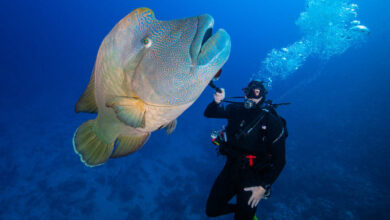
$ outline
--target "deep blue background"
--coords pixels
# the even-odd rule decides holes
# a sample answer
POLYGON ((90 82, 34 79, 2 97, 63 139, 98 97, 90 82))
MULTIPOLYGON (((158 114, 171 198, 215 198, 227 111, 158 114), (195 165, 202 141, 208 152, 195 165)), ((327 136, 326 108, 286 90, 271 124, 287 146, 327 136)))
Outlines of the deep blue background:
MULTIPOLYGON (((224 162, 223 157, 217 157, 209 139, 210 131, 224 124, 223 120, 205 119, 202 111, 211 100, 213 91, 208 87, 198 100, 178 120, 178 127, 170 137, 158 130, 140 151, 128 157, 109 161, 105 165, 94 168, 86 168, 73 151, 72 142, 73 132, 84 121, 95 116, 86 114, 76 115, 73 111, 75 103, 87 85, 99 46, 103 38, 120 19, 137 7, 146 6, 152 9, 159 20, 167 20, 193 16, 205 13, 211 14, 215 20, 215 28, 225 28, 232 37, 232 52, 218 84, 226 88, 227 96, 240 95, 240 90, 261 67, 261 62, 271 49, 284 47, 299 39, 302 35, 294 22, 305 8, 305 1, 264 0, 260 1, 212 1, 208 0, 188 1, 42 1, 0 1, 0 107, 0 219, 206 219, 204 208, 209 191, 224 162)), ((390 115, 390 55, 390 2, 383 0, 359 1, 359 19, 372 30, 367 42, 357 48, 352 48, 342 55, 334 57, 324 64, 315 59, 309 59, 297 73, 283 81, 275 81, 269 96, 277 101, 290 101, 292 105, 280 108, 279 112, 287 119, 290 135, 287 142, 287 165, 274 186, 274 198, 260 203, 257 215, 262 219, 390 219, 390 162, 390 115)), ((231 215, 217 219, 233 219, 231 215)))

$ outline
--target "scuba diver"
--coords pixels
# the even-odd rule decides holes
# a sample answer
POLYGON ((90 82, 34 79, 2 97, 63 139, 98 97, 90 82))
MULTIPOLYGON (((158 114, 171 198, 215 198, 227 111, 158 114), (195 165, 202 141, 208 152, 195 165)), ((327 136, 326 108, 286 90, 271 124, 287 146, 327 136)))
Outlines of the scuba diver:
POLYGON ((275 109, 278 105, 274 104, 270 101, 265 101, 267 91, 262 81, 252 80, 244 90, 245 96, 245 102, 229 102, 233 104, 224 105, 220 103, 225 101, 225 91, 212 85, 217 91, 214 95, 214 99, 207 107, 204 112, 204 116, 210 118, 223 118, 228 120, 227 128, 220 131, 212 133, 213 143, 219 146, 219 152, 227 157, 226 163, 223 169, 215 181, 210 192, 206 207, 206 214, 210 217, 215 217, 226 214, 235 213, 234 220, 248 220, 257 219, 256 214, 257 205, 262 198, 266 199, 270 196, 271 186, 279 176, 286 162, 285 157, 285 140, 287 136, 286 122, 283 118, 277 115, 275 109), (237 204, 232 204, 228 202, 236 195, 237 204))

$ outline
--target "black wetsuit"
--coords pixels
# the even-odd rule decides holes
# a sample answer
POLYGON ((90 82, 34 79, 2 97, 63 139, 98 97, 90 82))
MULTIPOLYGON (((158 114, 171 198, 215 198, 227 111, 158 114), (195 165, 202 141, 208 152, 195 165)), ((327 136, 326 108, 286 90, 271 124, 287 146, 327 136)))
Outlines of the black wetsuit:
POLYGON ((227 138, 227 143, 220 147, 221 153, 227 155, 227 161, 223 169, 217 178, 212 188, 207 202, 206 213, 209 217, 214 217, 234 212, 236 220, 252 220, 257 208, 252 208, 248 205, 248 201, 253 192, 242 190, 246 187, 261 186, 264 188, 269 188, 277 178, 281 172, 285 164, 285 137, 286 131, 283 123, 278 116, 258 106, 251 109, 245 109, 243 104, 230 104, 226 106, 212 102, 207 107, 204 113, 205 117, 216 118, 224 118, 228 119, 228 124, 226 128, 227 138), (249 159, 246 158, 247 155, 255 155, 254 164, 249 165, 249 159), (235 194, 237 197, 237 204, 228 204, 235 194))

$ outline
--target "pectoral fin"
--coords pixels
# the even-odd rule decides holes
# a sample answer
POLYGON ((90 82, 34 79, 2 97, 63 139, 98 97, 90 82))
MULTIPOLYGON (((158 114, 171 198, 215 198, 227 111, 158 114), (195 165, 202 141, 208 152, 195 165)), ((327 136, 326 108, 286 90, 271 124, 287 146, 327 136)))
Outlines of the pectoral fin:
POLYGON ((177 125, 177 121, 176 119, 172 121, 164 126, 164 128, 167 134, 171 134, 175 129, 177 125))
POLYGON ((93 113, 97 113, 98 110, 95 97, 95 69, 93 69, 89 84, 88 85, 86 89, 82 95, 79 99, 75 106, 75 112, 77 113, 82 112, 93 113))
POLYGON ((106 103, 106 106, 112 108, 115 112, 118 119, 129 126, 137 128, 138 127, 144 127, 145 125, 145 108, 144 104, 141 100, 136 98, 122 97, 116 97, 113 101, 106 103))
POLYGON ((120 136, 117 140, 118 145, 115 149, 111 157, 114 158, 125 156, 136 151, 142 147, 146 142, 148 139, 150 135, 150 133, 145 133, 144 135, 138 136, 120 136))

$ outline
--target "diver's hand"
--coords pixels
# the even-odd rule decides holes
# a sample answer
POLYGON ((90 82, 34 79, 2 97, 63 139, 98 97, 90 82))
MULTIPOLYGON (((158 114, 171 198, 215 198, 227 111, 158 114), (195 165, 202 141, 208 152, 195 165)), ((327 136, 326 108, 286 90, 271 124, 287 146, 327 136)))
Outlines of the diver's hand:
POLYGON ((221 102, 225 97, 225 91, 222 87, 221 90, 222 92, 221 93, 217 92, 214 94, 214 101, 218 104, 222 103, 221 102))
POLYGON ((262 199, 266 191, 262 186, 257 186, 253 187, 247 187, 243 189, 246 191, 252 191, 252 194, 248 202, 248 205, 252 208, 256 207, 261 199, 262 199))

